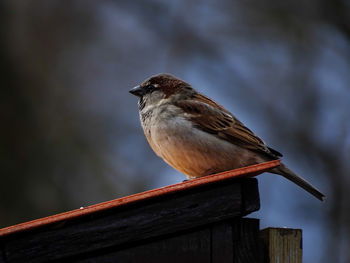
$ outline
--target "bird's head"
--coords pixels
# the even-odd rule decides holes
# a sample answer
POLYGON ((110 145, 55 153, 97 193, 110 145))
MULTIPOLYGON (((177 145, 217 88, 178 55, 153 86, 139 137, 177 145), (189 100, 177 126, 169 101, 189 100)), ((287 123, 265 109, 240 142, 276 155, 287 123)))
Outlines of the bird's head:
POLYGON ((191 86, 187 83, 182 80, 175 77, 169 74, 161 74, 155 75, 147 79, 139 85, 130 90, 129 92, 134 95, 139 97, 139 105, 141 110, 146 104, 157 104, 162 101, 169 100, 175 97, 177 97, 189 90, 192 90, 191 86))

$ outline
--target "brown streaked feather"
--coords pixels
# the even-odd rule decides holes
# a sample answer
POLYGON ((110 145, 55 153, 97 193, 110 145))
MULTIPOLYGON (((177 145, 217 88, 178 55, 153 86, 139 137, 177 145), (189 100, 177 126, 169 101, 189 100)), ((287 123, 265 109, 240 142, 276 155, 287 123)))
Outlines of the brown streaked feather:
POLYGON ((257 151, 263 153, 271 158, 276 159, 282 155, 278 152, 266 146, 264 142, 223 107, 207 97, 201 94, 196 93, 190 100, 181 100, 176 102, 176 106, 182 109, 187 115, 190 120, 194 123, 197 128, 209 133, 213 134, 222 139, 234 144, 253 151, 257 151))

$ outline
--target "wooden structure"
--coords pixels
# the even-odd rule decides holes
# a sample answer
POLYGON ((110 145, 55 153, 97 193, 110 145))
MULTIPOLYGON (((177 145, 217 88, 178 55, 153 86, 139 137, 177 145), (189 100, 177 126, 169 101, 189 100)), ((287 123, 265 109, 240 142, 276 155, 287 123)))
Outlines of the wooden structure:
POLYGON ((285 229, 283 233, 273 229, 267 229, 260 233, 258 219, 242 218, 250 213, 259 209, 260 206, 257 179, 249 178, 279 165, 279 160, 269 162, 192 180, 95 205, 5 228, 0 229, 0 263, 27 262, 122 262, 138 263, 143 262, 190 263, 261 262, 280 262, 301 263, 301 254, 294 253, 294 261, 290 261, 290 255, 283 248, 290 247, 301 251, 301 231, 285 229), (296 231, 299 243, 292 238, 288 239, 296 231))

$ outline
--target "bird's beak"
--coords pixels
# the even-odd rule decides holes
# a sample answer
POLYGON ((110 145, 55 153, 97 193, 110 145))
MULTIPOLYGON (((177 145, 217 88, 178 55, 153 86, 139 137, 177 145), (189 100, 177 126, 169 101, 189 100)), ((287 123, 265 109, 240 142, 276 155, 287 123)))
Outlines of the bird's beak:
POLYGON ((136 96, 141 97, 143 96, 143 90, 141 86, 137 86, 135 87, 129 91, 130 93, 136 96))

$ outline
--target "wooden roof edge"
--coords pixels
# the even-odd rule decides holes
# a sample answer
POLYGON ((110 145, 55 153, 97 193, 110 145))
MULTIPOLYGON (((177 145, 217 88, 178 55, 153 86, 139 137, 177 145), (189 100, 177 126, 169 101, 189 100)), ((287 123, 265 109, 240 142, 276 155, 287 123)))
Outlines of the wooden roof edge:
POLYGON ((215 174, 163 187, 139 193, 116 199, 85 207, 42 218, 7 227, 0 229, 0 238, 17 233, 52 224, 61 222, 95 213, 130 204, 160 196, 178 192, 206 185, 232 178, 243 177, 252 177, 267 171, 280 165, 280 159, 262 163, 236 169, 215 174))

